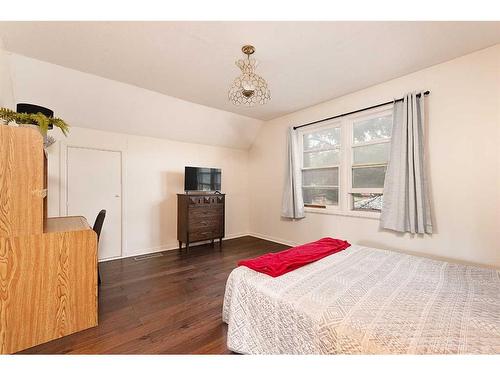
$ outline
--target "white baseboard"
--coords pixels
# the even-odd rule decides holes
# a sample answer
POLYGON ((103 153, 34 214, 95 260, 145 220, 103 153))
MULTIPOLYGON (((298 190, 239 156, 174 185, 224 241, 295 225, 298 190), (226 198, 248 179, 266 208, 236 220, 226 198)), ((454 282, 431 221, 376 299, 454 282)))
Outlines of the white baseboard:
POLYGON ((253 232, 251 232, 247 234, 250 236, 251 236, 277 243, 283 244, 289 246, 297 246, 298 244, 292 241, 287 240, 262 234, 253 232))
MULTIPOLYGON (((167 244, 164 245, 150 248, 135 250, 132 251, 117 257, 110 258, 99 260, 99 263, 102 263, 114 260, 120 259, 124 259, 137 256, 175 250, 178 250, 178 242, 167 244)), ((251 235, 247 233, 238 233, 236 234, 232 234, 224 237, 223 240, 227 240, 251 235)), ((198 242, 197 241, 195 246, 210 243, 210 241, 202 241, 198 242)), ((215 242, 219 242, 216 239, 215 242)))

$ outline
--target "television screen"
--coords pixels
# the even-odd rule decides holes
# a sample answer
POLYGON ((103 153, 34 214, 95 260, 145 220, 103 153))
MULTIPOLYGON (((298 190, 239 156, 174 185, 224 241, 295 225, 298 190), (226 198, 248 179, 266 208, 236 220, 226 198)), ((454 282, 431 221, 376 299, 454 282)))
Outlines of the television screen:
POLYGON ((216 168, 188 167, 187 165, 185 168, 185 191, 221 191, 221 170, 216 168))

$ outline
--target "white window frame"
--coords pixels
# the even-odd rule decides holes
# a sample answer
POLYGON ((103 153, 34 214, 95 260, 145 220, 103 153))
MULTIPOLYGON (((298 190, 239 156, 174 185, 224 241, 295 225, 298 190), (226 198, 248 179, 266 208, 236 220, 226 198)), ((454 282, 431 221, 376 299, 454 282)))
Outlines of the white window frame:
MULTIPOLYGON (((341 141, 340 148, 339 179, 338 194, 339 198, 337 206, 326 206, 326 208, 310 207, 305 207, 306 212, 360 217, 376 219, 380 219, 380 212, 372 211, 353 210, 351 193, 383 193, 383 188, 352 188, 352 179, 353 147, 358 147, 372 144, 389 143, 393 139, 385 139, 354 144, 353 135, 353 125, 355 121, 364 120, 382 116, 389 114, 393 114, 393 104, 389 105, 368 110, 304 128, 298 130, 299 143, 301 159, 301 170, 314 169, 317 168, 303 168, 303 136, 308 133, 315 132, 325 129, 335 127, 340 127, 341 141)), ((385 165, 385 163, 380 164, 366 164, 372 166, 385 165)), ((325 167, 337 167, 337 165, 325 167)))
MULTIPOLYGON (((338 186, 323 186, 326 188, 338 188, 338 205, 327 205, 326 208, 305 207, 306 210, 319 210, 331 212, 340 212, 342 203, 341 190, 341 186, 343 177, 341 169, 342 171, 343 147, 344 138, 343 133, 342 122, 338 120, 335 120, 311 126, 309 126, 303 130, 299 131, 299 137, 300 161, 301 171, 308 170, 329 169, 334 168, 338 168, 338 186), (304 135, 331 128, 340 128, 340 147, 334 147, 325 149, 311 150, 307 150, 310 152, 326 151, 339 149, 339 163, 337 164, 319 167, 304 167, 304 160, 303 158, 304 154, 303 139, 304 135)), ((304 187, 302 182, 301 188, 304 187)), ((304 180, 301 177, 301 182, 304 180)))

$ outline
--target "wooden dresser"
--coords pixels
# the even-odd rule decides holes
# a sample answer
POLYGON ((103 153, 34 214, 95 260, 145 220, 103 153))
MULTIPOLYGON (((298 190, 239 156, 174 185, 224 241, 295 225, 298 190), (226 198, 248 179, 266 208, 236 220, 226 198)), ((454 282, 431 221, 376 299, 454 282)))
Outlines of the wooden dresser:
POLYGON ((13 353, 97 325, 97 236, 83 217, 69 217, 47 218, 47 161, 44 154, 42 137, 36 129, 11 127, 0 125, 0 354, 13 353))
POLYGON ((177 231, 177 236, 179 243, 179 249, 182 249, 182 244, 186 243, 186 251, 191 243, 199 241, 211 240, 213 245, 214 239, 219 239, 219 246, 222 247, 222 239, 225 234, 225 194, 178 194, 178 208, 177 231))

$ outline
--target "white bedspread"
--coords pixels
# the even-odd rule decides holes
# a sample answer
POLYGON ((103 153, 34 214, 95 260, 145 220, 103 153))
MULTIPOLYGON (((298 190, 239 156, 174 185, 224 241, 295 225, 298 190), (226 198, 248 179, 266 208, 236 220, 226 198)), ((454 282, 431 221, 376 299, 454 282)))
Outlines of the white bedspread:
POLYGON ((419 354, 500 353, 500 271, 450 263, 365 247, 353 246, 347 249, 277 278, 273 278, 241 266, 232 271, 227 281, 222 318, 228 325, 228 347, 235 352, 253 354, 347 354, 392 353, 419 354))

